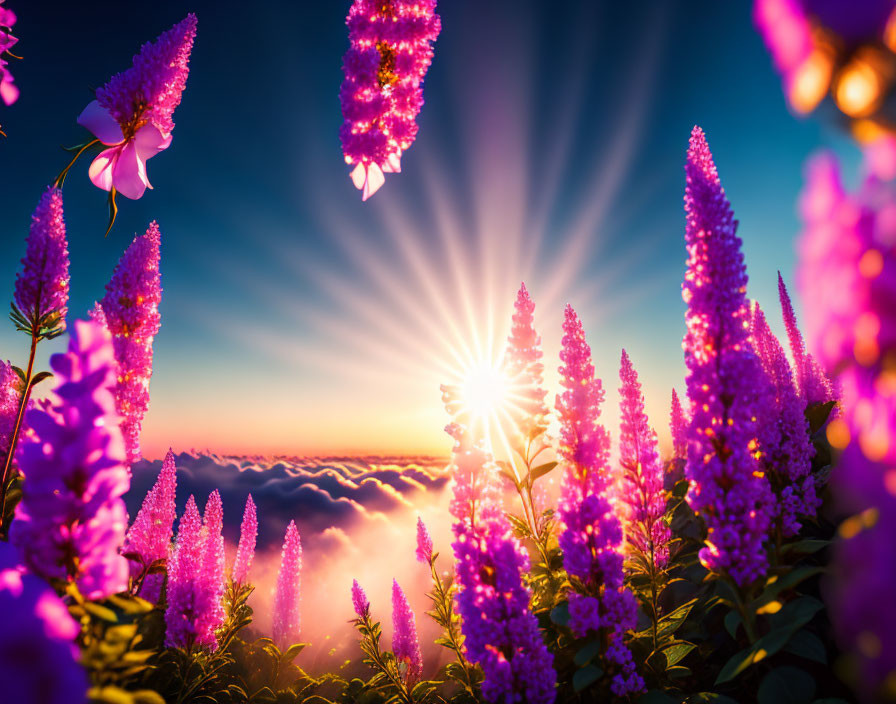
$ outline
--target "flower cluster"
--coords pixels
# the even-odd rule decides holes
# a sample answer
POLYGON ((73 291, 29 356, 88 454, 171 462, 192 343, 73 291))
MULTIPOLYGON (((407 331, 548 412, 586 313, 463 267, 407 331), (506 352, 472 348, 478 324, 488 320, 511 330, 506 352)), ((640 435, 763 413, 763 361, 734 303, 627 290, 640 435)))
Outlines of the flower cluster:
POLYGON ((534 312, 535 306, 524 283, 522 283, 516 297, 510 334, 508 338, 503 362, 506 373, 512 381, 514 401, 511 411, 515 422, 523 436, 528 437, 534 428, 546 429, 548 410, 545 400, 547 394, 543 383, 544 367, 542 361, 541 339, 534 326, 534 312))
POLYGON ((370 603, 363 589, 355 578, 353 582, 351 593, 352 595, 352 602, 354 610, 358 617, 362 619, 369 615, 370 603))
POLYGON ((128 462, 132 464, 141 458, 140 435, 143 419, 149 404, 149 384, 152 373, 153 341, 160 328, 161 318, 159 312, 162 291, 160 281, 160 233, 157 223, 153 221, 143 236, 136 237, 120 259, 106 288, 106 294, 91 314, 96 319, 102 321, 112 335, 118 368, 118 380, 115 393, 117 410, 122 418, 121 424, 127 446, 128 462))
POLYGON ((189 71, 188 64, 196 32, 197 18, 192 14, 164 33, 154 43, 146 43, 134 58, 132 67, 113 76, 96 94, 96 99, 87 106, 77 121, 96 136, 97 140, 108 147, 95 158, 90 167, 89 176, 94 185, 106 191, 113 189, 130 199, 139 199, 150 185, 146 172, 146 161, 171 145, 173 125, 172 114, 181 101, 189 71))
POLYGON ((159 477, 144 499, 136 518, 128 530, 122 552, 126 555, 132 555, 138 559, 131 558, 131 577, 143 578, 139 594, 143 598, 155 603, 159 600, 164 579, 164 573, 146 573, 153 563, 167 558, 173 532, 173 524, 176 517, 176 466, 173 451, 169 450, 163 462, 159 477))
POLYGON ((801 517, 814 517, 821 503, 816 494, 815 478, 811 474, 811 460, 814 452, 809 435, 809 425, 804 412, 805 405, 798 395, 793 380, 793 375, 782 346, 769 327, 761 308, 754 302, 751 326, 751 343, 760 359, 771 390, 771 403, 761 417, 760 447, 771 484, 777 496, 776 507, 784 536, 791 537, 799 533, 801 517))
POLYGON ((423 662, 417 633, 415 616, 403 591, 397 582, 393 578, 392 602, 393 610, 392 614, 393 626, 393 632, 392 649, 397 661, 406 664, 407 668, 405 679, 410 685, 420 679, 423 669, 423 662))
POLYGON ((767 563, 764 547, 770 523, 772 494, 757 458, 759 418, 768 405, 767 384, 759 361, 748 341, 749 311, 746 300, 747 277, 732 209, 726 197, 702 130, 695 126, 691 136, 686 167, 685 209, 687 214, 685 237, 689 257, 682 292, 687 308, 686 318, 687 330, 683 345, 688 369, 687 386, 693 417, 690 426, 686 475, 691 485, 687 498, 693 510, 704 518, 708 533, 705 546, 700 552, 701 562, 710 570, 728 573, 741 587, 764 575, 767 563))
POLYGON ((251 494, 249 494, 247 500, 241 525, 240 537, 231 577, 235 583, 244 584, 248 582, 248 577, 252 564, 256 546, 258 527, 256 507, 251 494))
POLYGON ((74 641, 80 631, 79 624, 72 619, 65 604, 44 581, 19 566, 17 551, 9 544, 0 542, 0 610, 4 614, 0 624, 0 680, 3 684, 3 698, 10 702, 39 702, 47 704, 69 704, 86 701, 88 682, 87 675, 78 662, 79 653, 74 641))
POLYGON ((670 418, 670 428, 673 446, 673 459, 686 459, 687 453, 687 439, 689 420, 686 413, 683 409, 677 393, 673 388, 672 395, 670 418))
POLYGON ((298 641, 301 628, 300 611, 300 600, 302 553, 301 539, 294 521, 291 521, 287 528, 282 549, 280 567, 278 575, 273 610, 273 640, 280 647, 285 649, 298 641))
POLYGON ((203 518, 202 537, 203 541, 200 570, 200 588, 197 593, 197 617, 195 622, 197 633, 197 643, 214 651, 217 647, 216 633, 222 625, 225 617, 223 599, 225 588, 225 560, 223 532, 223 506, 218 490, 214 490, 207 501, 203 518))
POLYGON ((188 498, 185 510, 180 520, 176 542, 168 561, 167 570, 167 606, 165 614, 166 630, 166 647, 180 647, 191 649, 196 642, 198 631, 197 626, 201 584, 201 575, 203 551, 202 520, 193 495, 188 498))
POLYGON ((10 364, 0 360, 0 460, 6 457, 8 451, 9 451, 22 392, 22 382, 12 369, 10 364))
POLYGON ((44 410, 33 409, 28 412, 28 422, 31 432, 20 447, 19 464, 25 476, 22 501, 18 506, 10 534, 11 540, 21 548, 28 568, 45 578, 73 581, 87 598, 95 599, 126 590, 128 577, 128 562, 119 553, 127 527, 127 515, 122 496, 129 488, 123 438, 118 427, 111 388, 114 383, 114 359, 111 338, 99 324, 77 320, 71 333, 67 352, 54 355, 49 362, 58 380, 54 398, 44 410))
MULTIPOLYGON (((892 468, 896 465, 896 396, 893 382, 896 335, 893 294, 896 277, 896 225, 892 216, 896 207, 896 183, 876 171, 873 153, 866 154, 866 176, 856 192, 847 194, 840 181, 839 165, 833 155, 823 154, 810 160, 802 200, 804 230, 799 245, 800 261, 798 282, 809 305, 807 320, 808 343, 828 369, 837 370, 843 397, 843 414, 829 424, 827 435, 832 444, 843 451, 834 480, 841 507, 863 516, 846 523, 840 532, 845 538, 837 554, 837 578, 833 585, 834 621, 843 642, 857 650, 863 668, 862 685, 869 693, 896 673, 896 610, 887 607, 896 577, 896 558, 892 536, 896 533, 896 494, 892 468)), ((871 150, 893 148, 886 142, 872 145, 871 150)))
POLYGON ((61 189, 49 188, 44 193, 34 212, 27 241, 26 253, 15 283, 13 318, 20 328, 35 336, 55 336, 65 329, 65 322, 69 293, 69 257, 63 213, 63 202, 61 189))
POLYGON ((596 375, 582 324, 571 306, 566 307, 563 329, 560 376, 564 392, 557 397, 556 406, 561 427, 558 451, 565 462, 562 490, 558 510, 564 528, 559 539, 565 569, 582 587, 569 595, 570 626, 576 635, 585 636, 590 632, 606 635, 605 659, 614 667, 611 689, 618 697, 638 692, 644 688, 644 682, 636 671, 631 652, 624 642, 625 633, 636 625, 636 600, 623 581, 622 527, 608 497, 610 440, 607 431, 598 421, 604 393, 600 379, 596 375))
POLYGON ((345 161, 355 165, 351 178, 365 201, 380 188, 385 180, 384 173, 399 172, 401 155, 413 144, 418 129, 415 120, 423 105, 422 83, 433 56, 432 44, 441 30, 440 19, 435 12, 436 0, 355 0, 346 19, 351 45, 344 58, 344 80, 339 94, 344 121, 340 133, 345 161))
POLYGON ((620 459, 623 469, 623 488, 621 495, 628 508, 626 538, 633 548, 646 557, 658 568, 662 568, 667 564, 669 557, 670 530, 664 520, 665 508, 665 496, 663 488, 663 470, 658 451, 656 432, 649 426, 644 407, 644 400, 637 373, 623 349, 620 370, 620 459))
POLYGON ((416 558, 420 563, 429 564, 433 556, 433 542, 428 530, 421 517, 418 516, 417 527, 417 539, 416 558))
POLYGON ((528 556, 512 530, 497 501, 491 482, 496 469, 489 453, 474 444, 468 433, 459 425, 449 425, 448 432, 456 439, 452 466, 454 489, 451 510, 456 519, 453 526, 457 584, 456 607, 461 619, 467 658, 481 666, 484 674, 481 694, 489 702, 528 702, 532 704, 550 704, 555 698, 556 673, 552 665, 552 657, 543 642, 536 618, 529 609, 530 593, 522 581, 529 566, 528 556))
MULTIPOLYGON (((17 17, 13 11, 0 6, 0 99, 8 106, 16 102, 19 96, 19 90, 15 84, 12 74, 7 67, 8 63, 2 56, 7 52, 18 42, 18 38, 11 34, 11 30, 16 23, 17 17)), ((0 0, 1 6, 4 0, 0 0)))

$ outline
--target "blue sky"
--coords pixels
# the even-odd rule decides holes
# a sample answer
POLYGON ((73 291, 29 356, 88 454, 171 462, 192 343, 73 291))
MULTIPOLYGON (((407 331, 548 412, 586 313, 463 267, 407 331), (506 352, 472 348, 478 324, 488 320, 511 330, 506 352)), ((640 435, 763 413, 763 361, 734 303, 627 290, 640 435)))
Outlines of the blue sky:
MULTIPOLYGON (((31 212, 43 188, 67 162, 60 145, 77 144, 85 134, 74 121, 95 88, 126 67, 140 46, 193 10, 200 20, 187 89, 177 111, 173 147, 148 163, 154 190, 135 203, 121 199, 118 223, 104 240, 105 195, 88 182, 86 160, 74 168, 64 190, 72 262, 71 315, 82 316, 97 297, 129 240, 156 218, 163 232, 163 325, 155 345, 156 365, 143 443, 152 457, 168 446, 252 453, 444 452, 449 449, 438 390, 465 339, 478 338, 483 352, 502 346, 515 289, 525 279, 536 301, 549 371, 555 369, 562 306, 570 301, 582 316, 613 406, 620 348, 626 346, 644 381, 650 414, 664 427, 671 386, 682 388, 683 159, 692 125, 703 126, 740 224, 754 297, 773 311, 777 269, 791 279, 803 159, 820 146, 835 146, 852 165, 856 157, 834 127, 819 119, 797 120, 788 112, 772 64, 751 24, 748 3, 688 2, 605 3, 565 0, 446 0, 439 5, 443 28, 427 80, 419 136, 403 160, 403 168, 366 204, 350 184, 337 136, 341 119, 338 98, 348 2, 175 0, 146 3, 6 1, 19 16, 17 49, 25 58, 11 66, 22 94, 18 104, 0 111, 7 139, 0 142, 0 280, 11 290, 31 212)), ((0 355, 20 363, 28 342, 7 328, 0 332, 0 355)))

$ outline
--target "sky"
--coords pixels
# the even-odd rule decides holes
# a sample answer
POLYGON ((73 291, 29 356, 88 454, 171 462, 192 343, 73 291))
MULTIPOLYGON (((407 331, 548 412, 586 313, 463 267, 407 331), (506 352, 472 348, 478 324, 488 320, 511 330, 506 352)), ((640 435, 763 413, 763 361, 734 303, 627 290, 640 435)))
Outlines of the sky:
MULTIPOLYGON (((86 159, 71 170, 64 193, 72 265, 70 320, 86 315, 131 239, 155 218, 162 229, 162 328, 154 343, 155 363, 143 440, 145 456, 157 459, 168 447, 254 455, 446 454, 450 449, 438 384, 462 378, 469 361, 501 354, 517 287, 525 281, 535 301, 550 390, 555 393, 563 305, 573 304, 584 323, 607 394, 606 423, 615 429, 619 353, 625 346, 644 383, 648 413, 665 442, 670 391, 684 389, 682 276, 684 271, 683 162, 692 125, 703 126, 741 227, 752 295, 768 311, 776 311, 776 271, 792 282, 798 221, 795 210, 804 159, 819 147, 834 147, 845 159, 847 173, 857 157, 834 127, 819 119, 797 120, 788 111, 770 60, 750 21, 749 4, 691 0, 626 3, 561 0, 446 0, 438 5, 443 25, 427 80, 418 138, 379 193, 364 204, 350 182, 338 139, 341 62, 348 43, 344 21, 349 2, 274 0, 250 5, 224 0, 165 0, 143 3, 6 0, 18 15, 15 75, 22 98, 0 114, 7 139, 0 141, 0 279, 11 293, 31 213, 45 187, 68 161, 60 147, 85 141, 75 118, 109 76, 128 67, 137 49, 192 11, 200 20, 187 88, 176 112, 172 146, 147 164, 153 189, 137 202, 120 198, 118 222, 105 239, 105 194, 89 184, 86 159)), ((0 329, 0 356, 22 365, 29 341, 9 325, 0 329)), ((41 349, 40 364, 65 343, 62 338, 41 349)))

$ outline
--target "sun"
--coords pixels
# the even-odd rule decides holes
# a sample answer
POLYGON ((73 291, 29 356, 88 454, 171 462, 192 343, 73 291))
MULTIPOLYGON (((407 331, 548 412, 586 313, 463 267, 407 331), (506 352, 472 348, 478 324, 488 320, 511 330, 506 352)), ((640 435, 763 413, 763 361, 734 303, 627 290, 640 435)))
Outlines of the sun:
POLYGON ((473 423, 487 421, 491 418, 497 418, 506 408, 509 402, 510 381, 502 367, 486 362, 479 362, 467 369, 464 375, 460 392, 462 407, 469 415, 473 423))

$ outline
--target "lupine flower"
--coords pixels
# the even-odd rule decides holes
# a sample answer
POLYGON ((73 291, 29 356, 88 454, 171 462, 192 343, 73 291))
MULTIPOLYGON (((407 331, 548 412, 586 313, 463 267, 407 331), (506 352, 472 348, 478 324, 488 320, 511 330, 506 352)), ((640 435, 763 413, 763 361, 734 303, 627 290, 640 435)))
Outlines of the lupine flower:
POLYGON ((66 606, 45 582, 18 565, 18 554, 13 546, 0 541, 0 611, 4 615, 0 622, 0 680, 3 684, 4 702, 39 702, 43 704, 84 704, 89 681, 86 673, 78 662, 79 652, 74 642, 81 629, 71 617, 66 606))
POLYGON ((620 372, 621 387, 620 424, 620 458, 623 468, 623 478, 624 488, 620 495, 628 506, 628 527, 626 536, 631 545, 644 555, 652 559, 655 566, 661 568, 667 564, 669 555, 670 530, 664 519, 666 502, 663 487, 663 472, 658 452, 656 432, 649 426, 647 416, 644 410, 644 400, 637 374, 627 354, 623 349, 620 372))
POLYGON ((422 675, 423 664, 416 627, 415 616, 403 591, 397 581, 393 579, 392 601, 393 609, 393 635, 392 646, 393 652, 398 662, 407 664, 406 682, 411 683, 416 682, 422 675))
POLYGON ((210 494, 206 505, 202 528, 203 540, 200 572, 198 576, 196 629, 197 633, 196 643, 213 651, 217 649, 216 633, 223 625, 225 614, 223 599, 225 588, 225 562, 223 530, 223 509, 220 495, 217 489, 210 494))
POLYGON ((11 365, 7 362, 0 361, 0 459, 5 458, 9 449, 21 398, 22 382, 12 369, 11 365))
POLYGON ((96 599, 126 590, 128 577, 128 562, 119 553, 127 528, 127 515, 122 496, 129 488, 123 439, 117 423, 111 387, 114 383, 114 360, 112 344, 107 332, 95 322, 77 321, 71 333, 67 352, 53 355, 49 363, 56 376, 55 396, 44 410, 28 410, 28 424, 32 433, 20 445, 19 464, 25 476, 22 501, 17 507, 9 538, 22 549, 27 567, 40 576, 75 582, 85 598, 96 599))
POLYGON ((78 118, 78 123, 91 131, 100 142, 108 147, 95 158, 90 167, 89 176, 94 185, 106 191, 115 190, 130 199, 139 199, 150 185, 146 172, 146 161, 169 146, 172 140, 173 112, 180 102, 189 72, 188 64, 196 32, 197 17, 190 13, 185 19, 164 33, 153 43, 146 43, 135 57, 131 68, 114 76, 96 92, 96 99, 87 106, 78 118))
POLYGON ((674 459, 686 459, 687 453, 687 436, 689 420, 681 405, 677 392, 673 388, 672 397, 670 419, 670 427, 672 438, 674 459))
POLYGON ((790 367, 780 343, 771 330, 760 307, 754 303, 751 327, 751 342, 760 359, 772 391, 772 402, 761 417, 760 447, 773 489, 777 495, 775 506, 779 516, 780 526, 786 538, 799 534, 801 517, 814 517, 821 503, 816 494, 815 478, 811 474, 811 461, 814 451, 809 434, 809 425, 804 413, 805 405, 796 392, 790 367))
POLYGON ((687 497, 692 509, 703 517, 708 532, 705 547, 698 553, 702 564, 712 571, 728 573, 742 587, 765 573, 767 566, 764 544, 769 530, 772 499, 771 490, 755 455, 760 427, 758 418, 767 406, 767 388, 760 363, 748 342, 749 309, 745 297, 747 277, 732 209, 726 197, 702 130, 696 126, 691 135, 686 167, 685 207, 687 218, 685 237, 689 259, 681 294, 688 307, 686 315, 687 331, 683 344, 688 371, 687 387, 693 415, 690 426, 686 475, 692 485, 687 497))
POLYGON ((358 617, 363 619, 369 613, 370 603, 363 589, 355 578, 352 587, 352 601, 354 610, 358 617))
MULTIPOLYGON (((11 10, 0 7, 0 99, 8 106, 15 103, 19 96, 19 89, 15 86, 13 76, 7 67, 9 63, 2 58, 3 54, 11 49, 19 40, 9 32, 17 21, 15 13, 11 10)), ((1 6, 4 0, 0 0, 1 6)))
POLYGON ((794 370, 795 379, 800 396, 805 403, 810 405, 826 402, 837 399, 833 384, 812 354, 806 352, 802 334, 798 326, 791 300, 779 271, 778 278, 779 297, 784 321, 792 356, 794 361, 794 370))
POLYGON ((273 639, 280 648, 284 649, 297 642, 301 630, 300 613, 300 594, 302 555, 302 548, 299 532, 293 520, 287 528, 283 545, 274 602, 273 631, 273 639))
MULTIPOLYGON (((156 482, 146 495, 136 518, 128 531, 123 549, 123 554, 133 553, 139 556, 139 561, 130 561, 131 577, 137 577, 155 562, 166 558, 170 547, 176 513, 176 467, 174 453, 169 449, 156 482)), ((139 593, 141 597, 155 603, 159 600, 165 575, 161 573, 145 574, 139 593)))
POLYGON ((52 336, 64 330, 69 292, 69 257, 63 213, 62 191, 50 187, 44 193, 32 216, 25 256, 22 260, 22 268, 17 275, 14 297, 15 303, 14 320, 18 312, 24 320, 17 320, 20 329, 25 329, 32 334, 38 334, 45 328, 53 331, 52 336))
POLYGON ((456 607, 461 619, 467 658, 483 668, 482 695, 489 702, 527 702, 533 704, 549 704, 555 700, 556 674, 552 665, 552 658, 542 639, 535 616, 529 610, 530 593, 522 580, 529 567, 528 557, 520 542, 516 539, 496 497, 492 482, 496 469, 489 453, 474 444, 468 433, 460 425, 452 424, 446 429, 456 439, 452 467, 454 494, 450 509, 456 520, 453 526, 457 582, 456 607))
POLYGON ((92 313, 93 317, 102 321, 113 336, 115 355, 118 365, 118 381, 115 392, 117 412, 122 416, 121 424, 127 446, 128 462, 132 464, 141 458, 140 435, 143 418, 149 405, 149 384, 152 373, 153 341, 160 328, 159 306, 162 293, 159 268, 160 252, 160 233, 157 223, 153 221, 144 235, 136 237, 120 259, 106 288, 106 294, 98 306, 103 316, 92 313))
POLYGON ((800 0, 755 0, 753 8, 753 19, 773 59, 776 68, 782 77, 786 94, 793 107, 800 112, 809 112, 826 93, 827 83, 822 86, 820 95, 809 95, 798 83, 799 75, 813 65, 813 46, 811 25, 800 0))
POLYGON ((432 45, 441 30, 440 19, 435 12, 436 0, 355 0, 346 19, 351 45, 344 58, 343 71, 345 77, 339 94, 344 121, 340 133, 346 163, 355 165, 350 177, 365 201, 381 187, 385 180, 384 173, 399 172, 401 155, 413 144, 418 129, 415 120, 423 104, 422 82, 432 59, 432 45))
POLYGON ((896 611, 892 598, 892 586, 896 581, 896 495, 893 468, 896 464, 896 396, 893 392, 893 360, 896 353, 896 319, 893 295, 896 267, 893 211, 896 206, 896 182, 882 179, 866 154, 866 177, 856 192, 847 194, 840 182, 839 167, 833 155, 824 154, 810 160, 802 203, 804 230, 799 243, 798 281, 804 299, 812 303, 807 308, 807 341, 828 370, 836 371, 842 387, 843 412, 828 425, 828 438, 842 453, 833 479, 840 508, 859 514, 843 525, 836 555, 835 580, 829 585, 833 620, 842 643, 857 654, 861 667, 860 686, 870 701, 883 683, 892 681, 896 668, 896 611))
POLYGON ((564 527, 559 540, 566 572, 581 581, 586 593, 572 592, 569 597, 570 626, 575 634, 582 637, 591 632, 606 635, 605 659, 614 666, 611 689, 618 697, 642 691, 645 684, 638 674, 630 651, 623 641, 625 633, 636 626, 636 601, 623 582, 622 527, 608 498, 610 441, 608 433, 599 422, 600 408, 605 396, 600 379, 596 377, 583 327, 572 307, 567 305, 563 324, 561 382, 565 391, 557 397, 556 407, 561 425, 558 450, 565 463, 558 513, 564 527))
POLYGON ((433 553, 433 543, 428 530, 421 517, 418 516, 417 527, 417 540, 416 557, 419 562, 427 564, 431 561, 433 553))
MULTIPOLYGON (((534 304, 524 283, 522 283, 518 292, 504 359, 504 364, 508 374, 513 381, 515 410, 521 420, 546 428, 548 409, 545 402, 546 392, 543 379, 544 367, 540 360, 542 356, 541 339, 534 326, 534 304)), ((527 429, 522 431, 528 435, 527 429)))
POLYGON ((192 494, 188 499, 184 513, 180 520, 176 542, 168 561, 167 606, 165 615, 166 627, 165 646, 192 649, 199 634, 201 573, 203 565, 203 549, 202 520, 192 494))
POLYGON ((245 506, 241 527, 240 538, 232 572, 232 581, 241 584, 247 583, 255 552, 258 528, 256 506, 250 493, 245 506))

